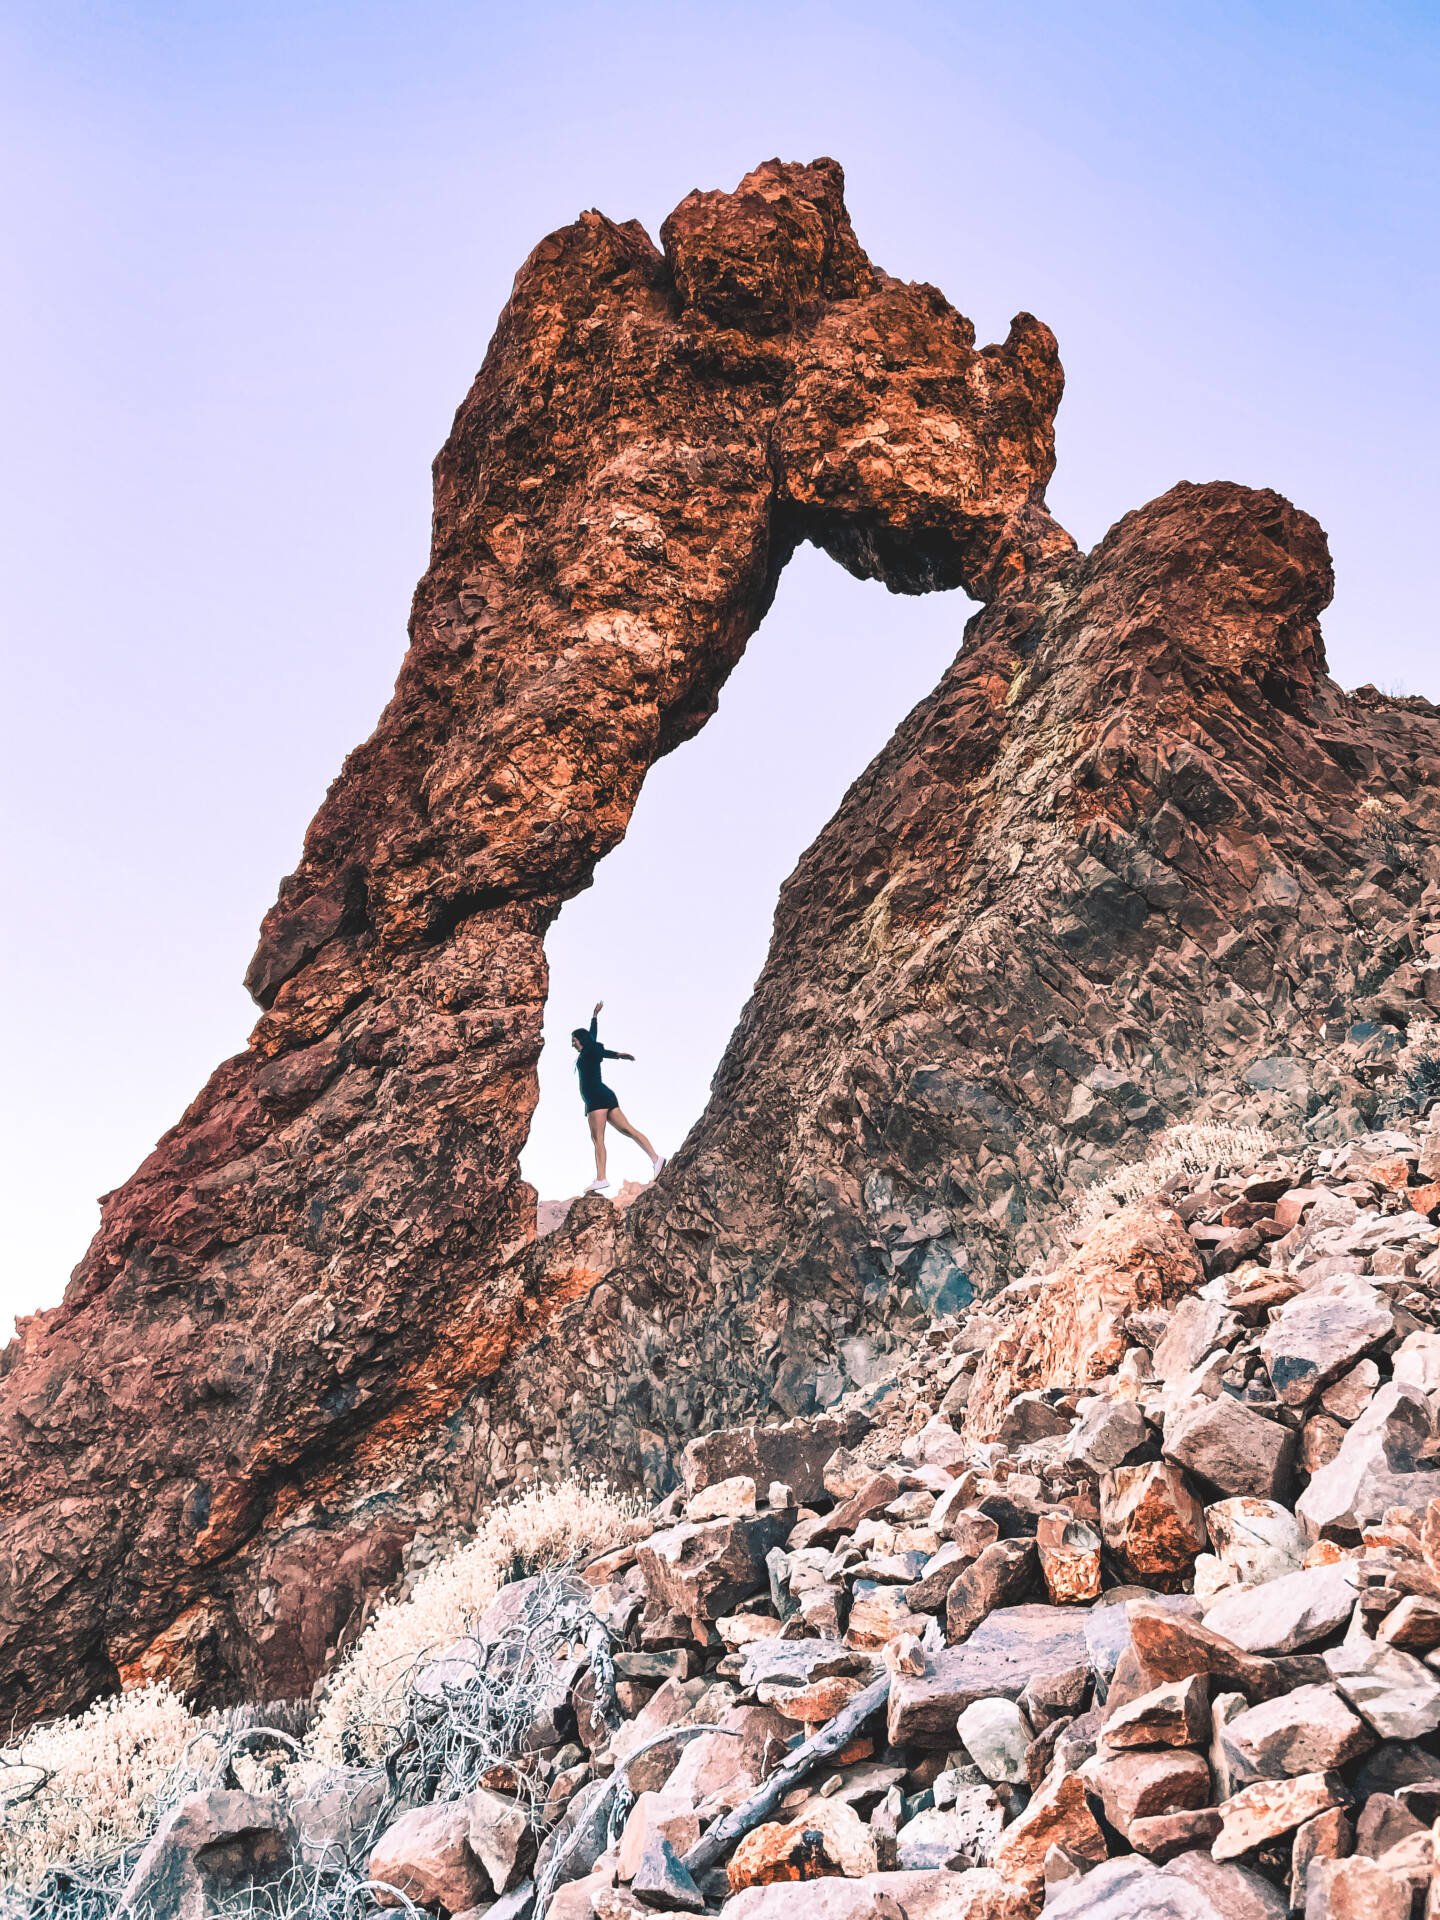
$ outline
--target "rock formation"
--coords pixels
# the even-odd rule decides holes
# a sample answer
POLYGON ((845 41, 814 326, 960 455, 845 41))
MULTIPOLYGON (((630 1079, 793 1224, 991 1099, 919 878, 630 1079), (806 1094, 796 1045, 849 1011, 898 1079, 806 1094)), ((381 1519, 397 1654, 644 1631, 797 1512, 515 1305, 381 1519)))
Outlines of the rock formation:
POLYGON ((837 166, 762 166, 732 194, 691 194, 660 237, 588 213, 530 256, 436 468, 434 541, 394 699, 334 785, 266 922, 247 980, 263 1011, 246 1052, 225 1064, 105 1212, 61 1307, 24 1325, 0 1380, 0 1699, 23 1718, 159 1672, 206 1698, 303 1693, 417 1539, 453 1531, 514 1478, 579 1459, 664 1487, 681 1437, 751 1411, 807 1412, 836 1400, 910 1324, 991 1288, 1039 1251, 1058 1204, 1176 1118, 1311 1121, 1323 1141, 1364 1127, 1440 995, 1440 717, 1426 701, 1343 695, 1326 677, 1318 620, 1331 586, 1321 529, 1279 496, 1221 483, 1173 488, 1081 556, 1044 507, 1062 375, 1049 331, 1025 314, 990 348, 933 288, 896 283, 865 259, 846 219, 837 166), (663 1179, 622 1217, 597 1199, 542 1241, 517 1162, 535 1100, 547 927, 623 833, 646 769, 703 724, 798 541, 902 592, 959 587, 984 604, 953 667, 850 792, 781 894, 771 955, 716 1077, 713 1101, 663 1179))

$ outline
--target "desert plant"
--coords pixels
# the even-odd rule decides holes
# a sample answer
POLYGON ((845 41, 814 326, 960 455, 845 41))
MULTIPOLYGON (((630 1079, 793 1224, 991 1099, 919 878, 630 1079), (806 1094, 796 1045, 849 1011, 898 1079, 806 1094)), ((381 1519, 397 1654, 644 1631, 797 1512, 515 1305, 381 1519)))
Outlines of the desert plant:
POLYGON ((1260 1128, 1188 1122, 1158 1134, 1143 1157, 1128 1164, 1081 1192, 1068 1206, 1064 1217, 1072 1233, 1086 1233, 1107 1215, 1121 1207, 1162 1193, 1172 1181, 1187 1181, 1246 1168, 1275 1155, 1277 1142, 1260 1128))
POLYGON ((633 1536, 644 1508, 601 1482, 569 1480, 531 1489, 491 1509, 468 1542, 424 1571, 407 1597, 384 1604, 336 1673, 305 1744, 308 1761, 321 1767, 375 1764, 397 1750, 406 1737, 410 1684, 423 1660, 464 1640, 502 1586, 522 1575, 563 1567, 633 1536))
POLYGON ((140 1850, 162 1813, 183 1793, 209 1780, 218 1754, 199 1750, 206 1731, 177 1695, 163 1682, 98 1702, 78 1716, 36 1727, 16 1747, 0 1752, 0 1804, 4 1817, 0 1843, 0 1882, 43 1895, 48 1904, 37 1910, 82 1920, 98 1907, 120 1864, 140 1850))

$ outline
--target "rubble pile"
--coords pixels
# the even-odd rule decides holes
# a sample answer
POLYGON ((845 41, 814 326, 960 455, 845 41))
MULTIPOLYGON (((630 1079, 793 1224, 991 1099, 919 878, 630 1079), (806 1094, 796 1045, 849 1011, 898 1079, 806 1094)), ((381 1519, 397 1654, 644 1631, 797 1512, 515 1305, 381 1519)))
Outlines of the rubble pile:
POLYGON ((685 1450, 683 1484, 651 1513, 647 1532, 570 1573, 511 1582, 463 1642, 434 1656, 414 1680, 410 1736, 380 1775, 333 1775, 301 1794, 196 1796, 171 1815, 131 1882, 133 1902, 188 1833, 229 1821, 312 1858, 359 1849, 375 1900, 480 1920, 613 1920, 660 1911, 765 1920, 1102 1920, 1143 1913, 1193 1920, 1403 1920, 1440 1911, 1431 1889, 1440 1798, 1440 1111, 1431 1124, 1183 1185, 1115 1213, 1058 1265, 932 1331, 901 1371, 818 1417, 711 1432, 685 1450), (455 1729, 544 1643, 551 1648, 519 1724, 509 1690, 509 1756, 464 1773, 455 1729))

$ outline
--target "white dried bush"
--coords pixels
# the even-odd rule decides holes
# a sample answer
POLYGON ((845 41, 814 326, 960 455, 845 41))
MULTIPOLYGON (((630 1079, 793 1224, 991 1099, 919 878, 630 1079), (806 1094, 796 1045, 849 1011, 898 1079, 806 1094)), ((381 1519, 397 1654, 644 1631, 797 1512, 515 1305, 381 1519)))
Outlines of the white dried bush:
POLYGON ((1158 1194, 1177 1178, 1189 1184, 1202 1177, 1243 1170, 1274 1157, 1278 1149, 1275 1138, 1260 1128, 1191 1122, 1158 1133, 1144 1157, 1123 1167, 1084 1191, 1069 1204, 1065 1214, 1072 1233, 1086 1234, 1111 1212, 1158 1194))
POLYGON ((490 1510, 470 1541, 424 1571, 407 1597, 384 1604, 335 1674, 305 1745, 310 1768, 374 1764, 383 1759, 404 1727, 407 1685, 420 1659, 448 1647, 467 1634, 504 1584, 524 1575, 577 1562, 599 1550, 622 1544, 639 1532, 644 1506, 600 1481, 568 1480, 531 1489, 490 1510))
POLYGON ((159 1683, 99 1702, 78 1716, 36 1727, 17 1745, 0 1752, 0 1802, 4 1812, 0 1835, 0 1886, 31 1889, 51 1866, 92 1866, 142 1846, 183 1781, 201 1725, 167 1684, 159 1683))

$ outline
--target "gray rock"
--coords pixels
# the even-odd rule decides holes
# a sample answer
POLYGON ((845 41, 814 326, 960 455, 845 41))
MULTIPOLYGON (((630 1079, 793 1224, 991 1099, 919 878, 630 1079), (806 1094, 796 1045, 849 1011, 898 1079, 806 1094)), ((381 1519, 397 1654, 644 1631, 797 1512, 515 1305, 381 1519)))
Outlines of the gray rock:
POLYGON ((1029 1682, 1047 1674, 1061 1674, 1089 1661, 1087 1627, 1098 1613, 1124 1612, 1120 1609, 1098 1609, 1091 1613, 1042 1605, 1025 1605, 996 1609, 969 1636, 963 1645, 947 1647, 935 1655, 922 1676, 895 1675, 889 1698, 889 1738, 892 1745, 915 1744, 943 1749, 953 1744, 958 1717, 972 1702, 994 1696, 1015 1700, 1029 1682))
POLYGON ((1154 1350, 1153 1363, 1156 1376, 1168 1385, 1190 1373, 1213 1349, 1229 1344, 1240 1326, 1236 1315, 1219 1302, 1192 1293, 1181 1300, 1171 1317, 1169 1326, 1154 1350))
POLYGON ((1166 1425, 1163 1453, 1224 1495, 1272 1498, 1286 1490, 1294 1449, 1294 1434, 1224 1392, 1213 1399, 1199 1402, 1177 1412, 1166 1425))
POLYGON ((1260 1586, 1223 1594, 1204 1615, 1204 1625, 1249 1653, 1285 1653, 1316 1644, 1343 1629, 1353 1612, 1359 1576, 1354 1563, 1345 1561, 1299 1569, 1260 1586))
POLYGON ((691 1875, 669 1840, 662 1834, 655 1834, 648 1840, 631 1884, 631 1891, 644 1905, 664 1911, 704 1913, 705 1900, 691 1875))
POLYGON ((1185 1747, 1202 1745, 1209 1730, 1209 1687, 1205 1675, 1192 1675, 1182 1680, 1164 1683, 1125 1702, 1107 1716, 1104 1726, 1104 1741, 1107 1748, 1185 1747))
POLYGON ((1019 1782, 1025 1779, 1025 1758, 1034 1735, 1017 1706, 1012 1701, 998 1697, 975 1701, 958 1716, 957 1730, 960 1740, 976 1766, 991 1781, 1019 1782))
POLYGON ((1201 1852, 1190 1852, 1160 1867, 1133 1855, 1116 1857, 1065 1883, 1045 1907, 1045 1920, 1224 1920, 1286 1920, 1286 1901, 1259 1875, 1238 1865, 1220 1865, 1201 1852))
POLYGON ((1427 1666, 1403 1650, 1356 1639, 1326 1652, 1324 1659, 1333 1681, 1349 1702, 1384 1740, 1415 1741, 1440 1728, 1440 1682, 1427 1666))
POLYGON ((1375 1745, 1375 1734, 1332 1686, 1306 1685, 1238 1713, 1218 1732, 1234 1778, 1248 1780, 1320 1772, 1340 1768, 1375 1745))
POLYGON ((1123 1464, 1146 1440, 1149 1430, 1143 1414, 1134 1402, 1113 1400, 1095 1396, 1081 1402, 1079 1419, 1072 1430, 1068 1452, 1070 1459, 1098 1476, 1123 1464))
POLYGON ((1260 1350, 1278 1398, 1286 1405, 1303 1407, 1320 1389, 1337 1378, 1394 1330, 1393 1314, 1374 1289, 1348 1276, 1318 1284, 1277 1308, 1261 1341, 1260 1350))
POLYGON ((1351 1426, 1334 1458, 1316 1472, 1295 1506, 1296 1516, 1308 1538, 1327 1537, 1353 1544, 1366 1526, 1379 1521, 1389 1506, 1404 1505, 1423 1511, 1431 1498, 1440 1497, 1440 1471, 1417 1465, 1421 1451, 1431 1437, 1431 1414, 1425 1397, 1416 1387, 1392 1381, 1380 1389, 1367 1411, 1351 1426))

